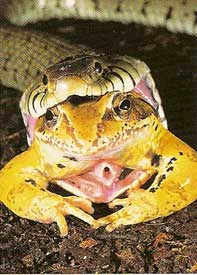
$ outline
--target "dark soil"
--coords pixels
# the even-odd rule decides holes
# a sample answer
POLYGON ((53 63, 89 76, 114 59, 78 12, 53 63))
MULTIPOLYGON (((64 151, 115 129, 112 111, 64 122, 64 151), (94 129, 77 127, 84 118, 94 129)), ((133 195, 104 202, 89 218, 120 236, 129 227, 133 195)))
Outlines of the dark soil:
MULTIPOLYGON (((1 204, 0 211, 0 273, 132 273, 197 273, 196 217, 197 213, 196 202, 186 208, 166 218, 161 218, 153 221, 130 226, 121 227, 111 233, 107 233, 104 228, 93 230, 88 225, 74 217, 68 217, 69 235, 65 238, 60 238, 56 224, 47 225, 34 222, 20 218, 12 213, 1 204)), ((68 21, 62 22, 57 29, 57 22, 52 21, 47 25, 43 23, 35 26, 36 28, 47 29, 53 32, 58 29, 63 37, 67 37, 77 43, 85 44, 109 53, 128 54, 144 60, 152 68, 152 73, 163 100, 163 104, 169 124, 169 129, 179 137, 194 148, 197 149, 197 117, 196 113, 197 99, 197 39, 186 35, 173 34, 161 29, 146 28, 132 24, 127 26, 112 23, 82 22, 68 21)), ((27 148, 25 132, 18 105, 20 94, 15 90, 1 87, 1 105, 0 109, 1 131, 1 166, 5 165, 11 158, 27 148)), ((98 215, 105 215, 106 207, 102 205, 96 207, 98 215)))

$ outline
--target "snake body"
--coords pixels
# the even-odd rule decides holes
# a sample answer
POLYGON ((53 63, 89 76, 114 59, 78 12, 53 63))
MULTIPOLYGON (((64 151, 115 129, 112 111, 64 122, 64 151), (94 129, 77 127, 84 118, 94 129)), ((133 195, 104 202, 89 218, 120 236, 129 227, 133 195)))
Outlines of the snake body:
POLYGON ((72 45, 58 39, 51 37, 47 34, 30 31, 25 31, 19 28, 2 28, 0 32, 1 47, 3 56, 3 58, 1 61, 1 81, 3 85, 16 88, 17 89, 23 91, 42 73, 43 73, 48 66, 52 65, 69 56, 74 56, 84 52, 82 47, 72 45))
MULTIPOLYGON (((163 26, 174 32, 183 32, 194 35, 197 35, 197 5, 195 0, 182 1, 178 0, 172 1, 167 0, 163 1, 154 0, 152 1, 143 0, 133 1, 128 0, 124 1, 117 0, 107 1, 102 0, 98 1, 90 0, 85 1, 63 0, 56 0, 48 1, 42 0, 31 1, 21 0, 7 1, 3 0, 1 14, 12 22, 19 25, 40 20, 46 20, 52 18, 59 18, 72 17, 86 19, 91 19, 108 20, 124 22, 136 22, 154 26, 163 26)), ((3 57, 1 60, 1 76, 0 80, 3 85, 10 86, 23 90, 32 82, 32 80, 42 72, 50 65, 60 61, 62 57, 70 56, 87 52, 79 46, 75 46, 42 33, 35 33, 31 31, 26 32, 22 29, 18 28, 1 28, 0 31, 1 48, 3 49, 3 57)))
POLYGON ((69 18, 96 19, 102 21, 118 21, 124 23, 133 22, 140 23, 151 26, 157 26, 165 27, 171 31, 178 32, 183 32, 194 35, 197 35, 197 5, 196 0, 166 0, 162 1, 156 0, 106 0, 53 0, 49 1, 43 0, 30 1, 24 0, 15 0, 7 1, 3 0, 4 4, 3 14, 11 21, 16 24, 21 25, 31 22, 36 22, 39 20, 47 20, 53 18, 69 18))
MULTIPOLYGON (((38 91, 36 90, 32 95, 32 90, 31 83, 37 83, 41 75, 45 72, 46 68, 56 63, 71 57, 74 59, 78 56, 89 58, 95 56, 99 58, 100 54, 97 53, 90 49, 69 44, 54 37, 49 38, 47 34, 31 32, 13 28, 7 28, 0 31, 0 38, 2 42, 3 55, 4 59, 1 65, 1 81, 3 85, 15 88, 26 92, 22 99, 21 104, 23 113, 28 113, 30 98, 34 98, 34 94, 37 96, 38 91), (28 86, 31 89, 27 90, 28 86)), ((128 57, 128 60, 118 60, 121 58, 112 58, 111 65, 113 64, 119 66, 127 67, 127 73, 119 70, 118 74, 121 78, 125 85, 124 89, 131 90, 134 88, 134 83, 138 83, 141 77, 149 73, 148 79, 155 98, 160 105, 159 108, 160 117, 165 121, 160 98, 153 81, 148 68, 144 63, 128 57), (128 80, 128 74, 132 75, 132 79, 128 80)), ((97 84, 96 79, 94 84, 89 86, 90 94, 93 89, 95 95, 103 94, 105 90, 109 92, 121 89, 123 88, 114 76, 97 84), (113 83, 109 83, 110 80, 113 83)), ((42 111, 34 112, 34 116, 39 116, 44 113, 45 113, 46 109, 66 99, 69 95, 68 93, 64 98, 61 97, 57 102, 51 99, 51 94, 47 91, 48 98, 45 99, 45 107, 42 111)), ((89 95, 87 90, 84 86, 84 93, 80 91, 80 95, 89 95)), ((31 111, 28 115, 32 115, 31 111)))

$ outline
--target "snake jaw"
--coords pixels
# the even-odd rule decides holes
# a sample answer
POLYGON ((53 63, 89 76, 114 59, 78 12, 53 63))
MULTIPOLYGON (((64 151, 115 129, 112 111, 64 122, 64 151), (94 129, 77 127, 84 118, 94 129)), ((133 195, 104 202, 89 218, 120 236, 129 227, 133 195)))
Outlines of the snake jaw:
POLYGON ((71 59, 68 58, 47 69, 41 81, 36 79, 37 84, 26 89, 21 99, 20 106, 24 117, 27 115, 37 118, 45 114, 48 109, 53 107, 58 104, 68 100, 70 96, 75 95, 83 97, 92 96, 101 96, 107 93, 116 93, 117 91, 128 92, 133 90, 141 94, 147 102, 153 106, 158 112, 160 118, 164 126, 166 126, 166 121, 162 106, 161 105, 161 101, 148 67, 144 62, 127 56, 111 56, 94 54, 94 56, 90 55, 85 55, 77 56, 71 59))
MULTIPOLYGON (((145 78, 144 76, 137 84, 132 91, 139 95, 147 102, 152 106, 157 113, 157 115, 165 128, 167 128, 167 124, 166 120, 161 103, 160 97, 159 97, 153 80, 150 74, 147 74, 145 78)), ((68 94, 72 95, 77 89, 78 86, 78 90, 77 94, 83 94, 84 100, 84 102, 87 97, 85 97, 84 96, 85 92, 84 86, 85 87, 84 81, 83 81, 78 77, 73 77, 75 78, 65 80, 63 79, 59 80, 59 81, 56 86, 56 98, 55 102, 59 102, 62 95, 64 91, 69 90, 68 94)), ((39 118, 35 117, 31 115, 30 116, 28 112, 22 112, 24 123, 27 129, 27 136, 28 144, 31 145, 34 135, 36 123, 39 118)), ((39 99, 39 94, 37 94, 35 99, 39 99)), ((118 93, 118 91, 114 91, 114 95, 118 93)), ((64 144, 60 140, 59 144, 64 144)), ((44 107, 48 104, 45 102, 44 107)), ((94 92, 98 90, 94 88, 94 92)), ((36 100, 33 101, 34 106, 36 105, 34 101, 36 100)), ((68 101, 70 97, 68 95, 68 101)), ((22 97, 22 101, 24 101, 23 99, 22 97)), ((43 100, 43 95, 42 98, 43 100)), ((45 100, 46 102, 46 97, 45 100)))

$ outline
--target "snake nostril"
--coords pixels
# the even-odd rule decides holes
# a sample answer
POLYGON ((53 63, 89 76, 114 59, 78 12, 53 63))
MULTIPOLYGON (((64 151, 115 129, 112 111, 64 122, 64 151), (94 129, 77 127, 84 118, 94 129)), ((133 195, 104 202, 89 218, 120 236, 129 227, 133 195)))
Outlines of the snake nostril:
POLYGON ((48 83, 48 78, 46 74, 43 76, 43 77, 42 81, 44 85, 47 85, 48 83))

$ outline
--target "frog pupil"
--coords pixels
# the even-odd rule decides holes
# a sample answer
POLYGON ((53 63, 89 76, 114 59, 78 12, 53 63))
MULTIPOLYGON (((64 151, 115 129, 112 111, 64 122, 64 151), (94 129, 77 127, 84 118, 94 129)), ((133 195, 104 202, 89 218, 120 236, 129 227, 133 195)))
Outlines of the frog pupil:
POLYGON ((131 106, 131 103, 129 99, 124 99, 121 103, 119 107, 121 110, 129 110, 131 106))
POLYGON ((47 121, 48 121, 52 120, 54 116, 52 112, 49 110, 48 109, 45 116, 47 121))

